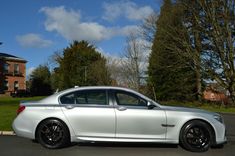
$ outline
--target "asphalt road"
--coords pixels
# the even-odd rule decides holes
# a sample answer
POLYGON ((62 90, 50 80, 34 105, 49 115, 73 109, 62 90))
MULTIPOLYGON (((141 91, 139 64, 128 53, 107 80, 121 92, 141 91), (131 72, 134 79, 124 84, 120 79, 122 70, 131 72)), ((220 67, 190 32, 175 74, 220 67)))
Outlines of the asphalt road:
POLYGON ((227 135, 231 140, 232 137, 235 142, 235 114, 221 114, 223 115, 226 127, 227 135))
POLYGON ((202 153, 195 153, 189 152, 176 145, 149 144, 141 144, 119 143, 89 143, 75 144, 69 147, 63 149, 55 150, 44 149, 41 145, 30 140, 14 136, 0 136, 0 156, 74 156, 72 155, 81 156, 153 156, 151 155, 158 156, 156 155, 163 156, 196 156, 200 155, 204 156, 235 156, 235 115, 229 115, 224 114, 225 122, 227 126, 227 130, 228 142, 223 148, 219 148, 211 149, 209 151, 202 153))

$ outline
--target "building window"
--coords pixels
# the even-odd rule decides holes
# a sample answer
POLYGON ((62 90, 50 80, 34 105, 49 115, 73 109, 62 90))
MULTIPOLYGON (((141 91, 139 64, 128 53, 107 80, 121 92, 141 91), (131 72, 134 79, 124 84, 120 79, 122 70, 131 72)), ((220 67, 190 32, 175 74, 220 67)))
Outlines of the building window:
POLYGON ((5 63, 4 64, 4 72, 7 73, 9 72, 9 64, 5 63))
POLYGON ((19 65, 18 64, 14 64, 14 72, 15 74, 19 74, 19 65))
POLYGON ((19 86, 18 81, 15 81, 14 84, 14 90, 18 90, 19 86))
POLYGON ((4 81, 4 90, 8 90, 9 85, 8 81, 4 81))

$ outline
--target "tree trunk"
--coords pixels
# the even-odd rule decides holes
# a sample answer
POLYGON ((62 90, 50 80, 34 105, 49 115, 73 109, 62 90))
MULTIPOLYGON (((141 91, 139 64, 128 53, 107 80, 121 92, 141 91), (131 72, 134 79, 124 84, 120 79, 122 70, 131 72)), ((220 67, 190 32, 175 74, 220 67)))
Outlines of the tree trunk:
POLYGON ((230 100, 231 99, 233 105, 235 102, 235 95, 234 97, 235 91, 234 89, 231 84, 230 87, 228 89, 230 95, 229 96, 230 100))
POLYGON ((200 103, 202 99, 202 91, 201 78, 200 65, 196 65, 196 83, 197 95, 197 99, 200 103))
POLYGON ((196 56, 195 70, 196 74, 196 85, 197 93, 196 97, 197 95, 197 99, 200 103, 202 99, 202 92, 201 77, 201 60, 200 58, 202 49, 201 44, 200 36, 199 35, 197 31, 194 35, 195 37, 195 53, 197 53, 196 56))

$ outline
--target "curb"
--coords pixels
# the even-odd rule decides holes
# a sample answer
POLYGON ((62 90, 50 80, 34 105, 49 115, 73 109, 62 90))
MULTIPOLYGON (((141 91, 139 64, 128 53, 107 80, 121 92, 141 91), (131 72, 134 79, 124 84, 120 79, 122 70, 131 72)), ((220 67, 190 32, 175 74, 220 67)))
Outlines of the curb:
POLYGON ((12 131, 0 131, 0 136, 4 135, 7 136, 12 136, 16 134, 12 131))

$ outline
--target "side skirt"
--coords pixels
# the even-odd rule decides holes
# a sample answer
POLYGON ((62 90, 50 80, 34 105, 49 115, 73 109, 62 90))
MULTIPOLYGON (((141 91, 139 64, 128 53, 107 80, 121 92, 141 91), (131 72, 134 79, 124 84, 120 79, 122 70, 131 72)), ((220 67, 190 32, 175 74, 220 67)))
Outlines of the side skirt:
POLYGON ((174 140, 158 139, 150 139, 134 138, 112 138, 90 137, 83 137, 79 136, 78 138, 77 136, 77 140, 76 142, 92 141, 97 142, 95 141, 100 142, 138 142, 155 143, 161 143, 178 144, 179 142, 178 140, 174 140))

